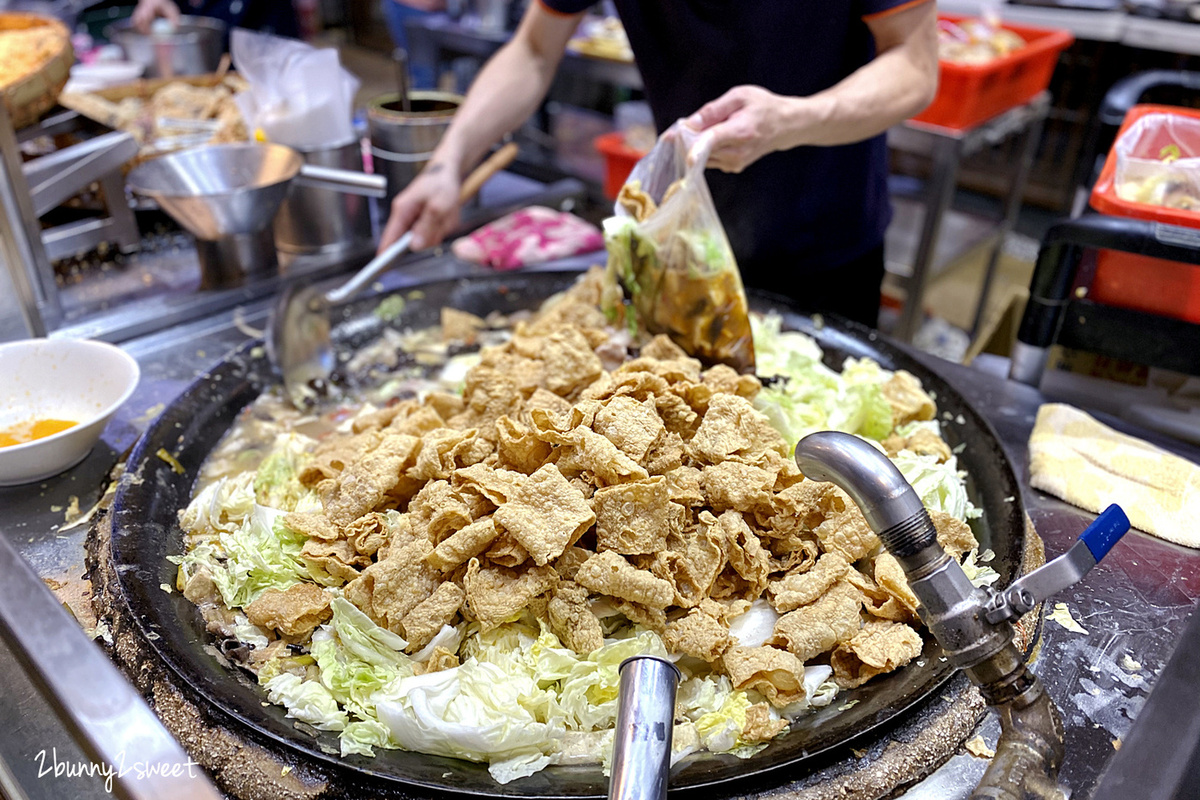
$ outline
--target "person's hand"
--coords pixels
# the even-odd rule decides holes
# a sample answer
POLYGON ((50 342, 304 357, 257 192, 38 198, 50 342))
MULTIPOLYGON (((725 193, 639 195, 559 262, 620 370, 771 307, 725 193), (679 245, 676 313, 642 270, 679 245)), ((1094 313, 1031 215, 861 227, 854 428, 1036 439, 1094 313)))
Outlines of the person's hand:
POLYGON ((170 0, 139 0, 131 19, 135 29, 144 35, 150 33, 155 18, 165 18, 173 27, 179 23, 181 14, 177 5, 170 0))
POLYGON ((420 175, 393 200, 389 219, 380 238, 378 252, 381 252, 411 229, 414 236, 410 248, 415 251, 439 244, 459 223, 461 180, 453 169, 443 162, 431 162, 420 175))
POLYGON ((714 141, 706 166, 733 173, 739 173, 765 155, 788 147, 787 136, 791 133, 788 113, 796 98, 784 97, 754 85, 743 85, 732 88, 720 97, 706 104, 686 120, 686 124, 695 130, 708 132, 714 141))

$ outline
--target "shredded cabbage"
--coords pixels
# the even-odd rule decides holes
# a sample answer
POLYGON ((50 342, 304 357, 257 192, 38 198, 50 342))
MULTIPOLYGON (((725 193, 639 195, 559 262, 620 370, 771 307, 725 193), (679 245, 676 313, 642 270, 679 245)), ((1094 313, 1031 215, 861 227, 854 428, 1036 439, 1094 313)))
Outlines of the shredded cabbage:
POLYGON ((982 511, 973 505, 967 495, 965 482, 966 472, 958 469, 956 457, 952 456, 944 463, 939 463, 935 455, 922 455, 904 450, 891 459, 912 486, 926 507, 931 510, 939 510, 964 522, 982 515, 982 511))
POLYGON ((779 378, 775 384, 766 386, 756 395, 755 406, 763 412, 792 448, 808 433, 825 430, 839 430, 877 440, 887 437, 892 429, 892 411, 880 387, 893 375, 870 359, 847 359, 840 374, 823 364, 823 352, 814 339, 800 332, 782 330, 782 319, 776 314, 751 317, 756 356, 756 370, 760 376, 779 378))
POLYGON ((396 680, 414 674, 410 660, 402 651, 407 644, 404 639, 377 625, 348 601, 339 597, 332 600, 333 619, 328 627, 333 636, 314 638, 310 650, 320 670, 320 681, 347 710, 361 719, 375 719, 374 695, 396 680))
POLYGON ((498 782, 503 783, 532 774, 548 765, 557 740, 565 730, 562 717, 541 718, 533 709, 550 707, 538 696, 549 692, 538 688, 535 676, 527 672, 509 673, 496 664, 470 658, 458 667, 398 680, 385 692, 376 697, 376 710, 380 721, 400 747, 416 751, 489 762, 489 771, 498 782))
POLYGON ((283 591, 305 579, 329 586, 340 582, 321 571, 312 569, 299 555, 307 537, 286 527, 282 522, 284 512, 255 504, 252 511, 233 533, 219 532, 213 539, 197 543, 188 553, 174 561, 181 565, 185 582, 198 571, 208 571, 224 603, 230 609, 245 607, 267 589, 283 591))
POLYGON ((314 680, 303 680, 294 674, 284 672, 270 679, 265 685, 269 702, 287 707, 287 716, 301 720, 321 730, 334 731, 341 731, 346 727, 348 719, 346 713, 339 708, 337 701, 325 686, 314 680))
POLYGON ((190 501, 180 519, 182 528, 192 534, 206 536, 215 536, 221 533, 231 534, 238 530, 254 509, 255 497, 253 486, 254 472, 245 472, 238 475, 217 480, 206 487, 190 501))
POLYGON ((317 511, 321 509, 319 499, 314 491, 303 486, 299 481, 298 475, 308 460, 315 441, 309 437, 292 432, 287 432, 276 436, 270 451, 254 474, 253 489, 256 502, 262 505, 287 511, 317 511))
POLYGON ((991 586, 1000 579, 999 573, 988 565, 979 563, 981 560, 978 546, 970 551, 964 559, 961 566, 971 583, 977 587, 984 586, 991 586))
POLYGON ((395 748, 396 744, 391 738, 388 728, 375 719, 350 721, 340 735, 341 757, 353 754, 374 757, 374 747, 386 747, 395 748))

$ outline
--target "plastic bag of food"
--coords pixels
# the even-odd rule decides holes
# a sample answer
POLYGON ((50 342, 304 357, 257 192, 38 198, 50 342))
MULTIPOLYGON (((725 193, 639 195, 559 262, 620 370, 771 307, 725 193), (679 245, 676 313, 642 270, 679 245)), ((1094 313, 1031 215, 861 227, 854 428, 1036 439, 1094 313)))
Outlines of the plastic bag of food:
POLYGON ((1122 134, 1114 145, 1116 153, 1115 192, 1121 200, 1200 212, 1200 119, 1167 113, 1150 113, 1138 119, 1122 134))
POLYGON ((738 267, 704 179, 704 167, 711 149, 711 137, 694 132, 680 120, 664 133, 649 153, 638 162, 618 196, 614 216, 604 222, 610 284, 604 300, 605 311, 614 322, 623 317, 650 334, 665 333, 690 354, 708 363, 725 363, 744 373, 754 371, 754 351, 746 298, 738 267))
POLYGON ((238 94, 235 99, 250 131, 259 130, 271 141, 302 149, 341 145, 355 138, 353 126, 353 101, 361 82, 340 65, 338 53, 333 49, 318 49, 297 40, 237 28, 232 32, 230 47, 233 64, 249 84, 249 90, 238 94))

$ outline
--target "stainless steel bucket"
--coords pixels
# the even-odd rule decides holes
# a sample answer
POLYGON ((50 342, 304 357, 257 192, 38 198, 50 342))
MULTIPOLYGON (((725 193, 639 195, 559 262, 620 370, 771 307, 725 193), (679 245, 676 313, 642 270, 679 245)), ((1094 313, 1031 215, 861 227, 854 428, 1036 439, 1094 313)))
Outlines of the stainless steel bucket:
POLYGON ((387 176, 387 199, 388 203, 416 177, 428 162, 435 148, 448 127, 463 99, 460 95, 431 91, 415 91, 410 94, 412 111, 407 114, 400 110, 399 94, 391 94, 376 98, 368 105, 368 127, 375 172, 387 176))
MULTIPOLYGON (((275 243, 280 251, 295 254, 334 253, 352 249, 355 245, 372 241, 369 199, 364 196, 342 192, 334 188, 325 188, 297 183, 293 186, 274 220, 275 243)), ((340 145, 298 150, 307 165, 361 172, 363 168, 361 142, 356 139, 340 145)))
POLYGON ((183 16, 172 33, 142 34, 133 28, 130 19, 109 26, 105 33, 108 38, 120 45, 130 60, 143 65, 149 78, 166 78, 205 74, 216 71, 223 53, 226 25, 217 19, 202 17, 183 16))

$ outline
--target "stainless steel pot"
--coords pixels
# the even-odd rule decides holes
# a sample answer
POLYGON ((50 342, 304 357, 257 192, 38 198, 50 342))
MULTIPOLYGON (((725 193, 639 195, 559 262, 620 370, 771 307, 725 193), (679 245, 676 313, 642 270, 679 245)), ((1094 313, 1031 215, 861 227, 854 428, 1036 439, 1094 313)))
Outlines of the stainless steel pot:
MULTIPOLYGON (((274 222, 275 243, 280 251, 299 254, 340 252, 352 248, 356 243, 369 242, 372 238, 369 202, 367 197, 298 182, 284 200, 274 222)), ((355 139, 341 145, 308 149, 295 148, 302 156, 306 165, 361 172, 364 167, 360 140, 355 139)))
POLYGON ((410 94, 412 112, 406 113, 400 110, 399 94, 384 95, 374 99, 368 106, 368 127, 376 173, 387 176, 387 203, 416 177, 428 162, 435 148, 451 122, 463 99, 460 95, 431 91, 415 91, 410 94))
POLYGON ((106 29, 106 36, 121 46, 129 59, 144 66, 148 77, 170 78, 211 73, 217 69, 225 45, 226 25, 219 20, 203 17, 182 16, 172 33, 142 34, 133 28, 131 20, 120 21, 106 29))

